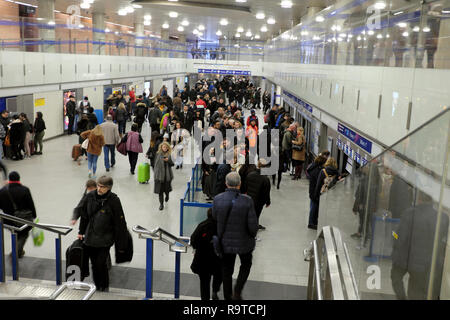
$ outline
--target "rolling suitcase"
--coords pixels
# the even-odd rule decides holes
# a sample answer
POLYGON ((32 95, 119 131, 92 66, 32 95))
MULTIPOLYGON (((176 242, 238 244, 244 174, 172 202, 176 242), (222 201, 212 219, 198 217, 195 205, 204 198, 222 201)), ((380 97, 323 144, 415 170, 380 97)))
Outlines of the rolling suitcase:
POLYGON ((30 154, 33 155, 35 152, 35 148, 34 141, 32 140, 29 141, 30 154))
POLYGON ((142 184, 147 183, 149 182, 150 178, 150 165, 147 163, 141 163, 138 167, 138 182, 142 184))
POLYGON ((81 144, 77 144, 73 146, 72 153, 72 157, 75 162, 79 157, 80 157, 82 153, 81 144))
POLYGON ((66 281, 83 281, 85 277, 89 277, 89 269, 88 260, 86 255, 84 251, 83 241, 78 239, 73 242, 71 246, 67 248, 66 253, 66 281))

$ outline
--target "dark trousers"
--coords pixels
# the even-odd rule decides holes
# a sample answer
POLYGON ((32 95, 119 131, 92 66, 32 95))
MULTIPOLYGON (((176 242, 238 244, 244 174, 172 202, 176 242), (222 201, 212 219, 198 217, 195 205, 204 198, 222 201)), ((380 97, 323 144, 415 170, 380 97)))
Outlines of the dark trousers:
MULTIPOLYGON (((235 262, 237 254, 223 254, 223 282, 224 300, 231 300, 232 296, 232 277, 234 270, 235 262)), ((252 264, 252 252, 244 254, 239 254, 241 264, 234 290, 234 295, 240 296, 244 286, 248 278, 252 264)))
POLYGON ((321 202, 317 202, 313 200, 310 200, 310 206, 309 221, 309 225, 312 225, 317 226, 318 224, 319 204, 321 202))
POLYGON ((159 193, 159 200, 161 205, 165 204, 164 203, 164 193, 166 194, 166 197, 169 197, 169 192, 164 192, 164 190, 163 188, 159 193))
POLYGON ((14 143, 11 143, 12 157, 14 159, 19 160, 23 159, 22 153, 21 150, 21 144, 14 143))
POLYGON ((73 133, 74 121, 75 117, 74 119, 74 116, 68 116, 69 121, 68 128, 68 133, 69 135, 73 133))
POLYGON ((428 282, 429 274, 421 272, 409 272, 405 269, 404 268, 393 265, 391 271, 391 276, 392 286, 398 300, 404 300, 408 299, 412 300, 425 300, 427 296, 428 282), (407 272, 409 273, 408 288, 407 296, 406 294, 403 281, 404 276, 407 272))
MULTIPOLYGON (((282 178, 282 175, 283 171, 278 171, 278 175, 277 186, 279 188, 282 178)), ((275 186, 275 181, 276 175, 273 175, 272 178, 273 183, 275 186)))
POLYGON ((128 151, 128 154, 130 166, 130 170, 133 174, 135 171, 135 170, 138 158, 138 153, 130 151, 128 151))
POLYGON ((222 283, 222 269, 216 270, 212 273, 208 272, 199 274, 200 282, 200 287, 201 299, 204 300, 210 300, 211 296, 210 294, 211 282, 211 276, 213 279, 212 287, 214 292, 216 293, 220 291, 220 287, 222 283))
POLYGON ((153 132, 155 131, 160 132, 160 125, 158 124, 153 124, 149 125, 151 126, 151 131, 153 132))
POLYGON ((118 121, 118 126, 119 134, 125 134, 126 128, 126 120, 120 120, 122 121, 118 121))
POLYGON ((103 291, 109 287, 109 282, 108 259, 109 255, 110 247, 102 247, 98 248, 86 246, 84 248, 85 255, 86 253, 85 258, 89 258, 91 262, 93 275, 93 279, 98 291, 103 291))
POLYGON ((29 230, 26 229, 17 233, 17 252, 20 257, 22 252, 27 239, 28 239, 29 234, 29 230))

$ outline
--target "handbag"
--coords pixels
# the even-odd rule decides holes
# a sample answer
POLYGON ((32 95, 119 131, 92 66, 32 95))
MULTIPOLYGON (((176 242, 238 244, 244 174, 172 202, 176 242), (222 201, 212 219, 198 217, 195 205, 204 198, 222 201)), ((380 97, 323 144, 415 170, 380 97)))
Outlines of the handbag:
MULTIPOLYGON (((213 245, 215 253, 219 258, 222 258, 224 253, 223 250, 222 242, 222 238, 219 238, 218 235, 214 235, 212 238, 213 245)), ((225 221, 223 234, 225 234, 226 229, 228 221, 229 216, 234 206, 234 204, 236 200, 239 195, 239 193, 236 193, 236 195, 234 199, 232 200, 232 204, 229 209, 226 216, 225 221)))
MULTIPOLYGON (((18 210, 17 206, 12 197, 10 193, 9 186, 6 189, 9 198, 13 206, 14 211, 13 216, 24 220, 33 221, 33 215, 32 211, 28 209, 24 209, 18 210)), ((23 223, 15 222, 11 222, 10 225, 15 226, 20 228, 24 225, 23 223)))
POLYGON ((303 142, 301 145, 292 144, 292 149, 296 151, 303 151, 304 146, 303 142))
POLYGON ((116 263, 118 264, 120 263, 131 262, 133 255, 133 242, 132 237, 129 231, 128 230, 126 231, 127 245, 124 251, 119 251, 116 245, 115 247, 115 251, 116 263))
POLYGON ((87 151, 89 144, 89 140, 88 138, 84 140, 81 146, 82 149, 86 149, 87 151))
MULTIPOLYGON (((32 230, 32 235, 34 246, 39 247, 43 244, 44 240, 44 234, 43 230, 33 227, 32 230)), ((39 223, 39 219, 37 218, 35 221, 35 223, 39 223)))
POLYGON ((121 141, 117 146, 117 151, 123 155, 127 155, 126 144, 126 142, 121 141))
POLYGON ((7 147, 11 146, 10 137, 10 135, 9 132, 6 136, 6 137, 4 141, 4 145, 7 147))

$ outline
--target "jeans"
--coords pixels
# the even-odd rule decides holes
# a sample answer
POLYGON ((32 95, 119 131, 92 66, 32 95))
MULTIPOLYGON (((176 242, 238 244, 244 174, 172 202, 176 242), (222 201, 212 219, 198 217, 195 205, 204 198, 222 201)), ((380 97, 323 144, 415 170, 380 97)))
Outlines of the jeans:
POLYGON ((95 174, 97 169, 97 165, 98 155, 90 154, 92 153, 87 152, 88 160, 88 170, 91 171, 92 169, 94 176, 95 174))
POLYGON ((320 202, 315 202, 314 200, 310 200, 310 208, 309 219, 309 223, 307 224, 317 226, 318 224, 319 205, 320 202))
POLYGON ((200 287, 201 299, 204 300, 210 300, 211 277, 213 277, 213 282, 212 287, 214 292, 216 293, 220 291, 220 287, 222 283, 222 271, 219 267, 219 270, 216 270, 212 273, 208 272, 199 274, 200 282, 200 287))
POLYGON ((116 165, 115 164, 115 145, 105 145, 103 148, 104 154, 104 158, 105 168, 108 169, 112 166, 116 165), (109 153, 111 153, 111 163, 109 157, 109 153))
POLYGON ((93 279, 98 291, 103 291, 109 287, 109 273, 107 263, 109 255, 110 247, 101 247, 97 248, 95 247, 85 246, 84 250, 86 260, 88 257, 91 261, 93 274, 93 279))
POLYGON ((126 126, 126 120, 121 120, 123 121, 118 121, 118 126, 119 134, 125 134, 126 126))
MULTIPOLYGON (((232 277, 234 270, 235 262, 237 254, 223 254, 223 282, 224 300, 231 300, 232 296, 232 277)), ((239 254, 241 264, 234 291, 235 295, 240 296, 244 286, 248 278, 252 264, 252 252, 244 254, 239 254)))
POLYGON ((135 172, 136 164, 137 164, 138 156, 139 154, 135 152, 129 151, 128 150, 128 154, 130 166, 130 170, 133 174, 135 172))
POLYGON ((41 153, 43 149, 43 138, 45 134, 45 131, 41 131, 41 132, 35 134, 34 140, 35 148, 35 152, 38 152, 38 145, 41 153))

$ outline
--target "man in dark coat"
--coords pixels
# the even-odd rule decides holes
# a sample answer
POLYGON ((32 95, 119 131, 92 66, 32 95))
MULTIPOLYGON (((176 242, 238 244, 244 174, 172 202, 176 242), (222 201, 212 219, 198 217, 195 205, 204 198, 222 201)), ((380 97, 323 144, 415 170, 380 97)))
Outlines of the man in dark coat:
MULTIPOLYGON (((15 171, 9 173, 9 180, 7 185, 0 189, 0 210, 7 214, 14 216, 16 210, 27 210, 31 211, 34 220, 36 217, 36 209, 29 189, 20 183, 20 175, 15 171), (15 210, 15 205, 17 209, 15 210)), ((18 257, 22 258, 26 252, 23 249, 29 234, 31 227, 27 227, 22 231, 18 232, 17 237, 17 247, 18 257)))
POLYGON ((76 105, 75 98, 72 94, 69 98, 70 99, 66 104, 66 115, 67 115, 69 120, 68 129, 68 133, 70 136, 73 132, 74 122, 76 110, 76 105))
MULTIPOLYGON (((271 187, 270 180, 267 176, 261 175, 261 168, 267 167, 267 162, 263 159, 258 160, 258 167, 248 173, 245 179, 246 181, 246 188, 245 193, 253 199, 256 215, 258 219, 258 222, 264 206, 269 207, 271 203, 270 195, 271 187)), ((266 228, 260 224, 258 224, 258 229, 265 230, 266 228)))
POLYGON ((269 112, 269 120, 268 124, 270 129, 275 128, 277 118, 276 118, 279 106, 275 104, 269 112))
POLYGON ((95 113, 94 112, 94 108, 90 107, 89 106, 87 115, 88 119, 88 122, 87 129, 90 130, 94 129, 97 124, 98 126, 98 120, 95 113))
POLYGON ((141 102, 139 103, 138 103, 136 108, 135 109, 135 121, 138 125, 138 132, 141 133, 143 123, 145 122, 145 117, 147 113, 147 108, 145 104, 146 103, 141 102))
POLYGON ((150 109, 149 116, 149 120, 152 132, 156 131, 160 132, 160 122, 162 118, 162 113, 159 107, 160 106, 159 103, 155 103, 153 108, 150 109))
POLYGON ((317 230, 318 220, 319 206, 319 202, 316 201, 315 196, 315 191, 319 175, 327 159, 326 157, 320 155, 315 158, 314 162, 307 168, 307 173, 309 181, 309 187, 310 209, 308 227, 310 229, 317 230))
POLYGON ((75 210, 81 213, 81 217, 78 238, 84 242, 86 258, 90 258, 92 265, 94 283, 99 291, 109 291, 109 277, 107 260, 109 256, 109 252, 112 245, 116 246, 116 252, 124 252, 127 247, 127 226, 120 200, 116 194, 111 192, 113 181, 112 177, 102 176, 97 181, 97 190, 88 193, 75 210))
POLYGON ((195 253, 193 261, 191 265, 191 270, 200 276, 200 284, 201 300, 210 300, 211 277, 213 277, 213 286, 212 300, 218 300, 218 292, 220 291, 220 287, 222 283, 222 271, 220 259, 218 257, 215 253, 212 243, 213 235, 217 234, 217 226, 212 217, 212 210, 210 207, 207 212, 207 220, 200 223, 192 234, 190 243, 195 250, 195 253))
POLYGON ((180 120, 184 128, 190 133, 191 133, 193 127, 194 121, 194 117, 193 113, 189 110, 189 106, 185 104, 184 109, 179 115, 180 120))
POLYGON ((255 239, 258 228, 258 223, 252 199, 248 196, 240 193, 241 178, 237 172, 232 172, 227 175, 226 180, 227 190, 214 198, 213 205, 213 218, 217 223, 217 235, 221 242, 223 250, 222 269, 223 267, 223 287, 225 300, 242 300, 241 294, 250 273, 252 262, 252 253, 255 247, 255 239), (232 277, 234 270, 235 261, 238 254, 241 264, 233 295, 232 292, 232 277))

